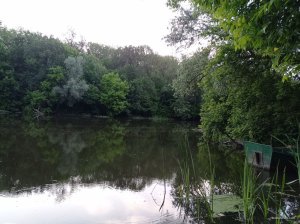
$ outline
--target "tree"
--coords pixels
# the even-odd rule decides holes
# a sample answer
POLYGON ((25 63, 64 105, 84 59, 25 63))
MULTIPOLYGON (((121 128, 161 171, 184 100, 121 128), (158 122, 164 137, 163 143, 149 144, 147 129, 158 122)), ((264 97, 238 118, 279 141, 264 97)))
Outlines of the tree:
POLYGON ((173 108, 175 112, 175 116, 181 118, 185 119, 189 119, 198 117, 201 105, 201 91, 199 85, 200 81, 205 77, 206 73, 205 74, 206 67, 209 61, 210 48, 206 48, 193 54, 192 56, 183 60, 180 64, 177 73, 177 77, 173 81, 172 85, 174 92, 175 100, 173 104, 173 108))
POLYGON ((62 85, 62 84, 64 80, 63 68, 59 66, 55 67, 53 67, 49 69, 49 74, 47 75, 47 79, 40 83, 40 87, 36 90, 28 92, 28 93, 25 98, 26 106, 25 105, 25 110, 28 114, 37 113, 42 113, 43 115, 47 115, 51 113, 59 101, 59 97, 57 93, 53 90, 54 87, 58 85, 62 85))
POLYGON ((18 98, 20 94, 19 88, 19 84, 15 81, 14 75, 11 69, 0 62, 0 87, 1 91, 0 98, 0 110, 14 111, 19 110, 20 110, 20 105, 21 103, 18 98))
POLYGON ((77 102, 75 101, 79 101, 88 89, 89 87, 85 80, 83 80, 83 66, 84 60, 83 62, 83 57, 79 56, 77 57, 69 57, 65 60, 65 64, 66 70, 67 71, 66 76, 67 80, 64 82, 66 83, 61 86, 56 86, 53 88, 53 92, 59 94, 61 97, 61 101, 66 101, 68 105, 68 106, 72 106, 77 102))
POLYGON ((102 76, 100 89, 101 91, 100 96, 100 100, 102 104, 104 104, 107 109, 107 113, 112 116, 118 115, 126 109, 128 105, 126 97, 129 89, 128 83, 127 82, 122 80, 117 73, 109 73, 102 76))
POLYGON ((80 38, 78 38, 76 33, 73 29, 69 29, 67 33, 65 38, 65 42, 71 49, 75 49, 78 53, 84 53, 87 47, 87 44, 85 40, 81 35, 80 38))
POLYGON ((47 79, 48 72, 51 67, 62 66, 65 58, 66 57, 63 45, 60 41, 52 37, 48 37, 38 33, 34 33, 23 30, 10 30, 5 27, 0 27, 0 75, 1 89, 3 90, 0 95, 0 104, 3 109, 14 111, 21 111, 28 106, 28 99, 30 93, 36 91, 40 90, 41 83, 47 79))
POLYGON ((84 72, 84 79, 90 86, 91 84, 96 86, 99 84, 100 84, 101 77, 108 72, 106 67, 105 67, 101 61, 101 60, 94 56, 90 55, 85 55, 84 58, 83 70, 84 72))
MULTIPOLYGON (((258 54, 271 57, 273 68, 276 68, 280 73, 298 78, 300 77, 300 58, 299 54, 300 32, 300 13, 299 9, 300 1, 296 0, 289 1, 273 0, 260 1, 256 0, 252 1, 244 0, 218 1, 212 0, 192 0, 191 2, 201 11, 207 13, 218 22, 218 26, 224 30, 227 34, 227 39, 232 42, 236 49, 254 49, 258 54)), ((178 7, 183 0, 169 0, 169 6, 178 7)))
POLYGON ((11 36, 7 39, 9 50, 10 50, 9 59, 10 64, 14 69, 17 81, 19 82, 22 90, 33 90, 39 87, 40 82, 42 82, 47 76, 48 68, 58 66, 63 66, 66 57, 65 50, 62 43, 58 40, 51 37, 44 36, 38 33, 32 33, 28 31, 19 30, 10 32, 11 36))
POLYGON ((155 84, 151 79, 146 77, 142 77, 131 82, 130 90, 129 94, 130 110, 133 114, 138 115, 147 116, 151 116, 156 114, 158 107, 158 102, 159 100, 155 86, 155 84))
POLYGON ((117 49, 107 46, 98 44, 96 43, 89 42, 87 45, 87 54, 97 58, 97 59, 101 61, 101 62, 106 68, 111 69, 115 69, 115 61, 117 57, 117 49))
POLYGON ((202 10, 194 4, 190 3, 188 4, 174 4, 176 5, 169 4, 170 7, 175 8, 178 13, 172 20, 170 24, 170 33, 164 38, 169 45, 183 47, 187 48, 194 44, 198 44, 202 41, 206 41, 212 43, 219 42, 225 38, 225 33, 218 25, 217 21, 208 13, 202 10))
POLYGON ((271 134, 278 136, 290 133, 295 133, 297 130, 297 121, 299 120, 300 102, 299 98, 300 90, 299 82, 291 79, 282 82, 281 75, 272 70, 272 62, 270 57, 258 55, 253 51, 235 50, 232 46, 228 45, 220 48, 215 58, 209 64, 207 70, 207 74, 201 84, 203 95, 203 103, 200 114, 201 118, 201 128, 205 137, 215 140, 219 140, 224 138, 237 139, 249 139, 269 143, 271 134))
POLYGON ((9 111, 18 110, 20 105, 20 102, 18 98, 20 94, 19 91, 19 84, 16 80, 14 71, 10 64, 8 59, 10 52, 10 50, 7 45, 7 39, 9 35, 9 33, 6 29, 1 27, 1 22, 0 25, 0 87, 1 91, 0 98, 0 110, 7 110, 9 111))

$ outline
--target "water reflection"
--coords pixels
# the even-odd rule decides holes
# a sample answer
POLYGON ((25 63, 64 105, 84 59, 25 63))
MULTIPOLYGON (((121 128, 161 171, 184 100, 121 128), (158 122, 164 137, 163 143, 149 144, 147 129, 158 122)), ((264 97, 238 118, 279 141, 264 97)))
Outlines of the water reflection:
MULTIPOLYGON (((15 190, 33 187, 51 183, 65 181, 76 176, 82 183, 107 182, 113 187, 123 189, 140 190, 154 178, 161 179, 165 178, 170 179, 176 170, 176 162, 173 158, 179 157, 178 145, 189 130, 174 123, 164 124, 154 124, 149 121, 127 122, 121 122, 106 120, 70 120, 57 120, 53 122, 41 123, 27 123, 17 122, 11 126, 2 122, 0 139, 1 143, 0 151, 1 161, 1 190, 15 190), (163 150, 168 155, 168 159, 161 158, 163 150), (162 163, 163 159, 166 167, 162 173, 162 163)), ((196 137, 191 137, 195 142, 190 144, 196 146, 196 137)))
POLYGON ((185 217, 191 217, 190 223, 210 223, 214 222, 221 223, 240 223, 237 212, 240 210, 237 208, 242 202, 239 196, 241 189, 241 180, 243 169, 243 154, 219 147, 198 143, 198 149, 195 154, 187 149, 180 165, 181 170, 176 177, 172 193, 174 200, 173 202, 176 207, 181 208, 185 217), (218 217, 222 213, 222 218, 218 217))
POLYGON ((130 121, 115 121, 106 119, 70 118, 60 118, 45 122, 23 122, 19 120, 5 118, 0 121, 0 210, 0 222, 19 223, 45 223, 45 217, 48 217, 46 223, 182 223, 183 221, 179 211, 172 204, 172 198, 170 192, 172 188, 172 183, 178 169, 176 158, 180 157, 180 151, 178 145, 188 136, 191 146, 195 148, 197 143, 197 137, 191 129, 192 126, 172 122, 130 121), (160 209, 162 202, 164 206, 160 209))
MULTIPOLYGON (((242 154, 219 148, 215 146, 208 151, 207 146, 199 143, 199 134, 194 131, 196 124, 187 124, 168 121, 162 122, 155 122, 148 120, 117 121, 106 119, 64 117, 42 122, 26 122, 16 119, 2 118, 0 124, 0 223, 154 223, 190 223, 209 220, 205 218, 207 214, 207 208, 204 202, 195 200, 188 203, 182 200, 182 173, 180 164, 188 158, 193 158, 193 169, 197 170, 197 178, 190 178, 190 193, 194 194, 198 191, 205 192, 206 197, 219 195, 220 201, 224 201, 223 195, 240 196, 243 159, 242 154), (210 160, 214 166, 214 179, 211 183, 210 160), (196 208, 201 208, 201 213, 197 213, 196 208), (187 147, 190 151, 187 155, 187 147)), ((299 207, 299 203, 286 198, 283 207, 294 214, 299 207)), ((224 219, 229 219, 231 224, 236 217, 236 212, 231 217, 228 212, 224 219)))
MULTIPOLYGON (((243 172, 244 163, 242 154, 226 150, 217 146, 211 146, 199 144, 198 152, 195 157, 187 150, 186 154, 180 166, 182 171, 176 175, 174 187, 171 193, 174 199, 173 203, 176 207, 181 208, 185 217, 191 217, 190 223, 249 223, 244 220, 243 213, 243 199, 241 185, 245 174, 243 172)), ((280 170, 276 173, 260 170, 256 170, 256 176, 255 197, 253 206, 256 206, 253 223, 295 223, 299 220, 300 208, 299 204, 300 200, 300 191, 296 174, 292 173, 285 173, 280 170), (262 196, 266 197, 269 193, 271 196, 268 208, 268 215, 267 220, 263 218, 262 205, 262 196), (268 192, 271 186, 271 194, 268 192), (281 182, 286 184, 281 186, 281 182), (274 182, 278 176, 279 179, 274 182)))
MULTIPOLYGON (((151 193, 153 189, 153 184, 147 187, 140 193, 132 191, 126 191, 118 190, 99 185, 92 184, 84 186, 78 185, 75 191, 70 193, 72 187, 67 184, 63 188, 69 192, 68 199, 58 202, 53 199, 51 189, 45 190, 43 194, 32 192, 28 195, 22 194, 14 198, 9 198, 3 197, 0 202, 6 205, 1 208, 1 221, 6 221, 10 223, 182 223, 181 217, 175 217, 176 211, 172 207, 170 198, 166 198, 166 206, 170 209, 158 212, 158 208, 151 197, 151 193)), ((53 185, 53 190, 57 187, 53 185)), ((162 190, 160 187, 156 190, 162 190)))

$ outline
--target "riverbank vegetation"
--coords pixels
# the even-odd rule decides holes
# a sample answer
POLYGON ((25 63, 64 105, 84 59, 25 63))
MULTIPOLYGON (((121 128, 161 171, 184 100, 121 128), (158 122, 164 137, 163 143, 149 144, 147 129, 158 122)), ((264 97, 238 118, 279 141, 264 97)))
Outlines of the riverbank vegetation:
POLYGON ((300 113, 300 81, 299 28, 300 14, 298 9, 299 1, 285 1, 284 5, 281 1, 244 1, 238 0, 228 1, 168 0, 169 6, 178 12, 178 16, 172 21, 171 33, 165 38, 170 45, 185 47, 204 42, 208 43, 210 51, 208 61, 196 75, 201 91, 201 110, 200 114, 201 122, 200 126, 205 138, 209 140, 219 141, 225 139, 249 139, 270 144, 271 134, 280 137, 286 134, 290 136, 297 136, 300 113))
MULTIPOLYGON (((300 104, 300 80, 299 27, 300 16, 298 0, 294 1, 250 1, 234 0, 230 1, 198 0, 169 0, 168 5, 179 13, 172 22, 171 33, 165 38, 169 44, 181 47, 189 47, 194 44, 208 43, 208 47, 201 49, 202 52, 208 50, 208 61, 194 77, 197 79, 201 91, 200 126, 204 138, 209 141, 218 142, 227 139, 235 141, 239 139, 243 140, 247 139, 272 145, 274 139, 292 139, 291 144, 280 144, 287 150, 295 150, 297 164, 298 159, 300 104)), ((283 195, 292 196, 292 200, 299 201, 299 192, 293 196, 291 192, 296 192, 299 186, 295 176, 290 182, 286 180, 286 170, 277 168, 275 174, 254 169, 245 162, 242 176, 241 187, 237 193, 238 197, 234 199, 238 212, 225 210, 221 216, 212 219, 214 200, 214 175, 198 182, 205 182, 194 188, 198 191, 209 183, 210 194, 206 197, 193 193, 192 179, 190 170, 194 170, 194 166, 190 161, 190 168, 182 172, 183 180, 181 202, 186 212, 196 219, 196 223, 228 223, 221 218, 237 215, 229 223, 298 223, 299 212, 289 213, 283 203, 283 195), (204 206, 205 216, 198 211, 199 201, 210 206, 204 206)), ((223 205, 228 204, 223 196, 222 201, 223 205)), ((226 197, 235 196, 227 192, 226 197)))
POLYGON ((297 7, 298 1, 288 1, 281 5, 278 0, 265 2, 255 1, 237 1, 223 2, 190 0, 169 0, 168 4, 173 10, 177 10, 178 14, 171 23, 171 33, 165 38, 169 44, 188 47, 204 40, 208 44, 189 57, 184 57, 180 60, 169 56, 161 56, 152 51, 148 46, 131 46, 116 48, 76 39, 76 34, 70 32, 70 37, 63 41, 37 33, 21 30, 8 29, 4 26, 0 26, 0 111, 18 112, 31 116, 39 117, 49 115, 67 113, 82 113, 96 115, 122 116, 165 117, 184 119, 200 119, 200 127, 205 139, 216 141, 246 139, 269 143, 271 135, 280 137, 283 133, 292 135, 298 131, 297 126, 300 119, 299 32, 299 11, 297 7))

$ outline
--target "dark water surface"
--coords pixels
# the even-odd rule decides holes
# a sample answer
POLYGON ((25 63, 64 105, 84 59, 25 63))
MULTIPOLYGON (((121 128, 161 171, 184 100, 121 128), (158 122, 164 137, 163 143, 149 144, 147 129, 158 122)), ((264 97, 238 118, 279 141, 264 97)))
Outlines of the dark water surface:
MULTIPOLYGON (((29 223, 104 223, 188 223, 193 221, 194 212, 192 206, 185 206, 181 199, 182 171, 182 162, 188 155, 192 155, 196 160, 194 166, 203 181, 201 187, 209 194, 209 156, 207 150, 199 142, 199 134, 196 130, 197 124, 168 121, 134 120, 115 121, 107 119, 66 117, 53 119, 50 121, 26 122, 15 119, 1 117, 0 122, 0 223, 29 223), (187 147, 191 153, 187 155, 187 147)), ((224 150, 213 149, 210 153, 211 160, 215 166, 215 193, 222 196, 239 196, 243 163, 243 154, 224 150)), ((299 205, 292 201, 293 211, 299 209, 299 205)), ((230 212, 233 208, 229 205, 226 209, 230 212)), ((222 204, 225 198, 220 198, 222 204)))

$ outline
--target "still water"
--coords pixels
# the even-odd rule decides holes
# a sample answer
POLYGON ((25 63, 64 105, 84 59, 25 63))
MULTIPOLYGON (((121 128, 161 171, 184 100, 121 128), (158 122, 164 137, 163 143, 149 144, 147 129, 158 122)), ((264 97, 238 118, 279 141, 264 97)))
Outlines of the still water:
MULTIPOLYGON (((213 189, 217 195, 239 196, 243 162, 243 153, 237 153, 230 150, 212 149, 209 154, 207 150, 199 141, 199 134, 197 130, 197 124, 189 123, 180 123, 172 121, 126 120, 117 121, 113 120, 96 118, 78 118, 72 117, 56 118, 49 121, 27 122, 16 119, 1 117, 0 122, 0 223, 20 224, 49 223, 103 223, 188 223, 193 222, 195 214, 190 204, 186 207, 181 199, 182 171, 182 165, 187 157, 192 156, 197 160, 193 165, 202 180, 202 185, 196 187, 203 188, 209 195, 210 160, 214 165, 215 179, 213 189)), ((292 201, 292 212, 299 210, 299 204, 292 201)), ((236 203, 231 205, 236 211, 236 203)), ((232 208, 227 208, 230 213, 232 208)))

